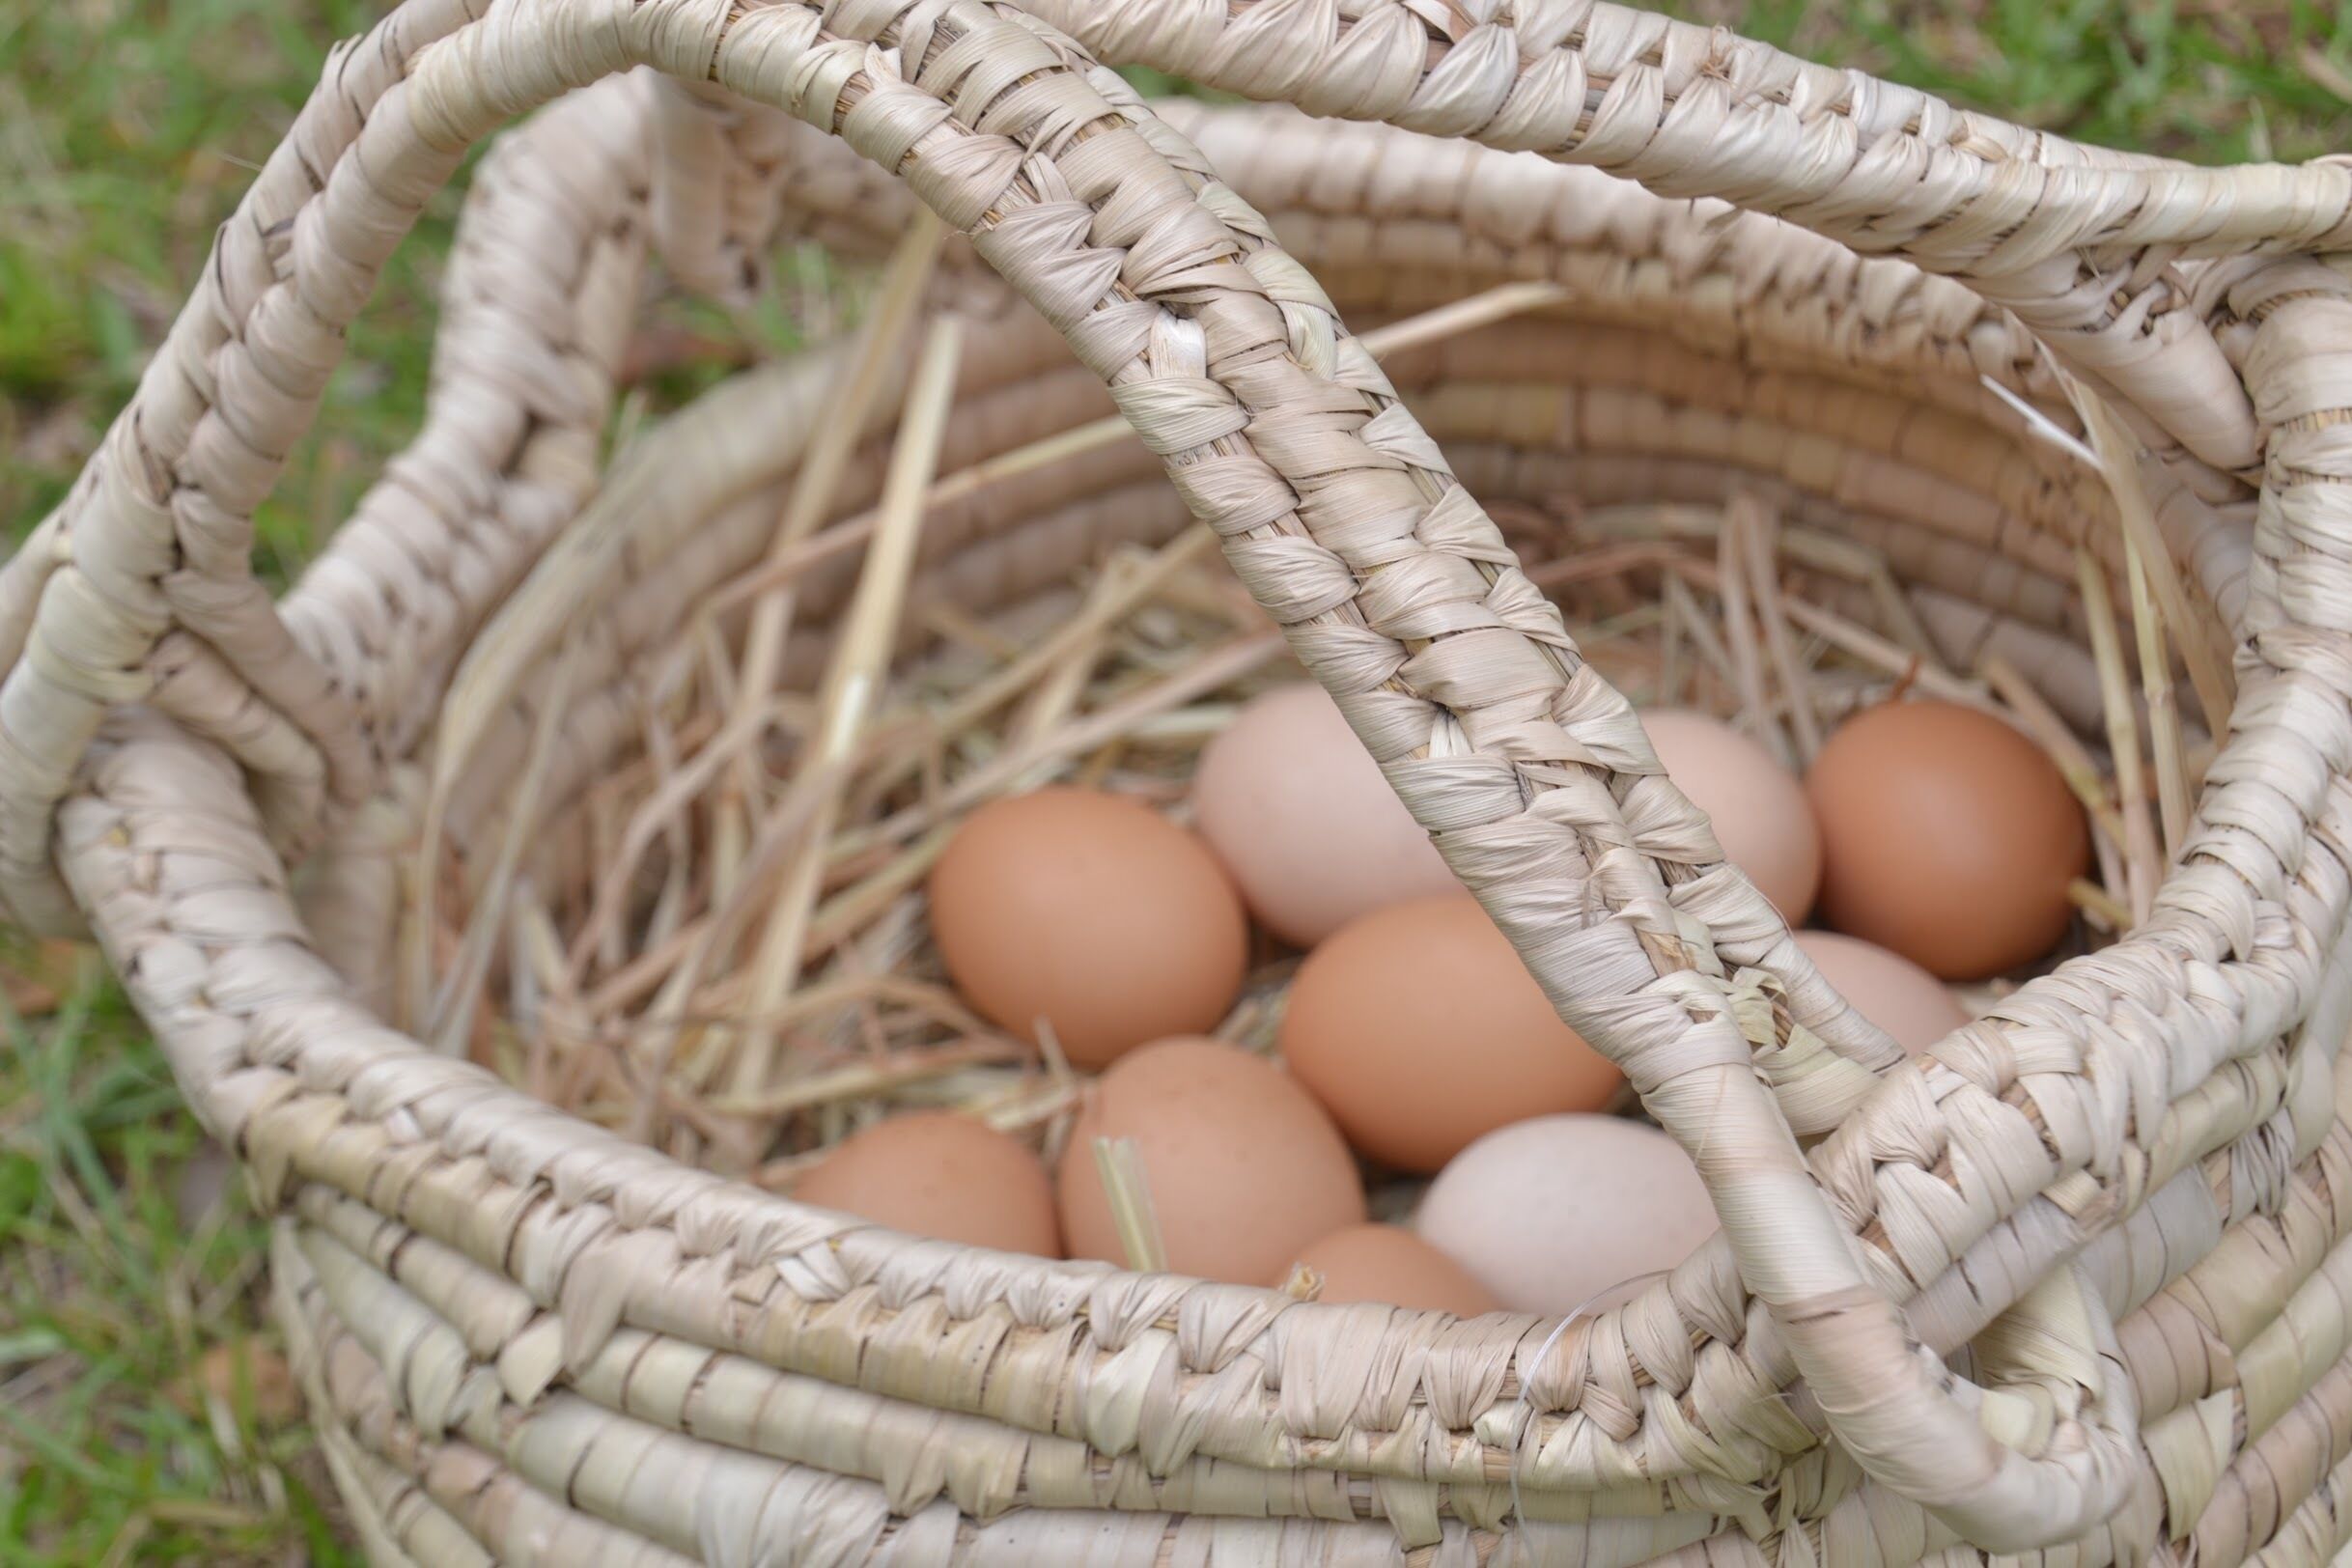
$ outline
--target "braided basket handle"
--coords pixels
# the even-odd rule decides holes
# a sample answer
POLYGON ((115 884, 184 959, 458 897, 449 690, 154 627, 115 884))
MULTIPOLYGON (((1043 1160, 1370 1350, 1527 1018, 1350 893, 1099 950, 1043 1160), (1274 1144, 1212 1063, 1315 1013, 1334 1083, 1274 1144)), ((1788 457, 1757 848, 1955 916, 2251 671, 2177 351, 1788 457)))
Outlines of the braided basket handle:
POLYGON ((1957 277, 2020 317, 2085 378, 2117 393, 2153 446, 2176 445, 2202 467, 2252 481, 2261 468, 2260 422, 2232 362, 2172 264, 2198 258, 2338 251, 2352 243, 2352 169, 2334 161, 2211 170, 2076 143, 1965 110, 1856 70, 1819 66, 1733 34, 1599 0, 1376 0, 1309 8, 1266 0, 1020 0, 1111 65, 1144 64, 1250 98, 1290 101, 1313 114, 1374 122, 1604 168, 1663 194, 1711 197, 1787 219, 1868 254, 1899 256, 1929 271, 1957 277))
MULTIPOLYGON (((1833 1429, 1864 1470, 1988 1547, 2013 1548, 2074 1537, 2122 1503, 2137 1472, 2128 1422, 2003 1423, 1909 1336, 1891 1291, 1900 1269, 1941 1265, 1858 1241, 1875 1134, 1926 1116, 1919 1087, 1969 1106, 2017 1080, 2002 1023, 1981 1026, 1977 1055, 1892 1078, 1809 1164, 1752 1058, 1709 927, 1778 929, 1777 917, 1737 872, 1655 853, 1705 829, 1664 778, 1631 710, 1578 656, 1557 616, 1326 300, 1229 190, 1185 178, 1182 144, 1050 29, 984 0, 516 0, 469 22, 462 0, 413 0, 352 53, 340 156, 288 143, 215 250, 215 269, 66 517, 24 650, 0 688, 0 759, 42 742, 38 777, 0 771, 0 876, 44 874, 48 811, 111 702, 143 694, 118 664, 121 644, 152 649, 174 622, 159 587, 177 563, 174 476, 209 456, 236 470, 238 502, 274 476, 272 441, 239 468, 208 443, 305 421, 374 272, 468 147, 510 117, 600 76, 643 64, 806 117, 895 172, 1021 291, 1099 375, 1231 560, 1568 1019, 1618 1062, 1708 1181, 1745 1281, 1771 1311, 1833 1429), (94 646, 81 622, 96 606, 122 636, 94 646)), ((1961 275, 2054 321, 2091 284, 2156 278, 2183 255, 2331 243, 2343 233, 2352 175, 2324 169, 2227 177, 2009 156, 2030 140, 1862 83, 1748 45, 1578 0, 1355 6, 1300 57, 1274 24, 1311 13, 1269 0, 1036 0, 1078 23, 1170 26, 1157 58, 1184 70, 1200 38, 1223 39, 1201 63, 1323 106, 1332 93, 1427 127, 1588 155, 1661 187, 1727 195, 1961 275)), ((2187 376, 2190 393, 2134 401, 2215 472, 2249 471, 2265 423, 2298 434, 2291 473, 2274 447, 2253 597, 2271 683, 2250 690, 2185 869, 2143 934, 2086 967, 2145 970, 2148 995, 2238 991, 2233 1028, 2196 1073, 2308 1008, 2310 976, 2264 954, 2330 950, 2345 900, 2303 848, 2352 755, 2339 508, 2302 481, 2332 476, 2341 397, 2311 365, 2347 341, 2345 291, 2313 281, 2268 305, 2248 358, 2254 398, 2229 374, 2187 376), (2283 746, 2302 767, 2287 793, 2265 775, 2283 746)), ((2093 1158, 2058 1133, 1961 1175, 1997 1192, 1974 1232, 2093 1158)), ((2228 368, 2215 338, 2184 329, 2129 362, 2228 368)), ((2092 1099, 2082 1066, 2035 1088, 2092 1099)))
POLYGON ((151 703, 232 751, 253 780, 281 851, 299 849, 319 829, 323 799, 354 804, 373 790, 375 770, 350 704, 277 614, 252 572, 253 517, 316 411, 351 322, 421 201, 455 170, 423 160, 358 171, 369 116, 387 94, 397 95, 414 52, 471 20, 480 0, 408 0, 366 36, 336 45, 319 87, 217 237, 195 291, 70 493, 0 572, 0 911, 31 930, 76 935, 83 923, 53 864, 53 819, 107 714, 119 704, 151 703), (341 192, 330 214, 322 187, 341 192))

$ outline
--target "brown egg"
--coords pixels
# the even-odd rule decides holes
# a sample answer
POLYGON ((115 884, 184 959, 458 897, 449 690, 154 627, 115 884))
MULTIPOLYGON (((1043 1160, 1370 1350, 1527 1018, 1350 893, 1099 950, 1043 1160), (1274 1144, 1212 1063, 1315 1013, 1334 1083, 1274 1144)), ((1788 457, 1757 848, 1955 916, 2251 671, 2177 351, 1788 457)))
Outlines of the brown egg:
POLYGON ((1895 701, 1860 712, 1833 734, 1809 770, 1806 786, 1826 845, 1822 914, 1835 929, 1890 949, 1946 980, 1978 979, 2016 967, 2042 956, 2064 935, 2072 916, 2067 885, 2086 868, 2090 845, 2082 810, 2057 769, 2033 742, 1997 717, 1971 708, 1935 701, 1895 701))
POLYGON ((1220 1022, 1242 985, 1247 959, 1247 921, 1239 897, 1217 859, 1199 839, 1131 798, 1059 786, 994 801, 979 810, 955 833, 930 878, 933 929, 954 984, 981 1014, 1032 1043, 1043 1019, 1073 1063, 1096 1069, 1149 1039, 1209 1030, 1220 1022))
POLYGON ((1280 1033, 1281 1049, 1293 1074, 1323 1103, 1357 1148, 1387 1165, 1432 1173, 1470 1142, 1497 1127, 1535 1114, 1602 1108, 1615 1093, 1622 1076, 1560 1019, 1503 935, 1467 893, 1389 906, 1353 921, 1307 957, 1292 986, 1280 1033))
POLYGON ((1683 710, 1662 710, 1641 714, 1642 724, 1668 777, 1709 818, 1725 858, 1745 872, 1790 925, 1801 924, 1811 910, 1822 876, 1822 844, 1803 785, 1757 741, 1707 715, 1683 710))
POLYGON ((1888 1033, 1908 1052, 1917 1054, 1970 1022, 1970 1015, 1948 989, 1932 974, 1907 959, 1861 939, 1827 932, 1808 931, 1796 934, 1795 940, 1829 983, 1858 1011, 1888 1033))
POLYGON ((1562 1115, 1524 1121, 1492 1133, 1462 1152, 1431 1185, 1414 1221, 1420 1236, 1460 1264, 1509 1310, 1560 1314, 1610 1303, 1644 1274, 1675 1267, 1719 1227, 1711 1200, 1694 1166, 1667 1134, 1644 1124, 1609 1116, 1562 1115))
POLYGON ((1183 1037, 1151 1044, 1121 1058, 1093 1085, 1056 1171, 1059 1208, 1070 1256, 1126 1262, 1092 1148, 1095 1137, 1132 1137, 1139 1151, 1170 1270, 1225 1282, 1259 1284, 1274 1276, 1317 1238, 1366 1217, 1360 1179, 1342 1138, 1312 1098, 1276 1066, 1220 1041, 1183 1037))
POLYGON ((854 1216, 905 1233, 998 1250, 1058 1258, 1061 1254, 1053 1190, 1043 1162, 1028 1146, 971 1118, 944 1111, 918 1111, 894 1116, 867 1128, 835 1146, 795 1182, 791 1196, 803 1203, 854 1216))
MULTIPOLYGON (((1324 1276, 1319 1300, 1332 1303, 1374 1302, 1414 1309, 1442 1311, 1466 1318, 1499 1310, 1495 1297, 1454 1261, 1411 1231, 1395 1225, 1365 1223, 1344 1227, 1309 1245, 1297 1260, 1324 1276)), ((1288 1280, 1286 1271, 1274 1281, 1277 1288, 1288 1280)))
POLYGON ((1358 914, 1404 899, 1460 890, 1460 884, 1390 787, 1330 696, 1317 685, 1293 685, 1259 695, 1204 749, 1191 792, 1201 832, 1232 874, 1251 910, 1274 934, 1298 946, 1311 946, 1358 914))

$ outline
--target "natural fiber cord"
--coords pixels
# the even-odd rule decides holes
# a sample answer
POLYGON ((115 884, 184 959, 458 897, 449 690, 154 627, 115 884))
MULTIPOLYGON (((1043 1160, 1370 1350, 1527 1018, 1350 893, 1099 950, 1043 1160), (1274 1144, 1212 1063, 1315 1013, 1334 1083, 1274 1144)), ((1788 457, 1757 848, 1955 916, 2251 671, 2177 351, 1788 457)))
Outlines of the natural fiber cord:
MULTIPOLYGON (((410 0, 348 46, 217 241, 194 296, 81 482, 0 575, 0 896, 24 925, 95 933, 198 1110, 278 1208, 274 1287, 356 1534, 377 1562, 1903 1564, 2055 1548, 2051 1562, 2323 1563, 2352 1529, 2352 1090, 2335 1073, 2352 1004, 2344 939, 2352 785, 2352 172, 2336 164, 2205 172, 2081 148, 1713 32, 1583 0, 410 0), (758 563, 847 350, 748 372, 598 472, 619 359, 653 259, 685 287, 744 291, 783 235, 873 255, 906 225, 910 192, 964 238, 936 290, 970 314, 942 465, 960 469, 1117 409, 1143 441, 997 481, 929 516, 912 597, 993 609, 1061 578, 1106 540, 1165 541, 1197 518, 1573 1025, 1616 1062, 1707 1181, 1724 1229, 1668 1278, 1594 1320, 1455 1319, 922 1243, 772 1198, 590 1127, 391 1028, 393 913, 438 709, 457 704, 471 753, 442 806, 452 841, 494 846, 535 736, 546 798, 575 796, 620 749, 645 659, 719 583, 758 563), (1882 550, 1952 664, 2001 654, 2078 725, 2100 712, 2075 573, 2127 581, 2114 501, 2093 474, 2027 433, 2001 391, 2072 429, 2067 375, 2103 396, 2150 452, 2142 477, 2199 637, 2229 655, 2229 717, 2175 866, 2127 938, 2031 982, 1915 1063, 1830 990, 1660 769, 1630 707, 1585 661, 1478 499, 1711 500, 1767 486, 1797 519, 1882 550), (251 574, 251 525, 390 250, 477 141, 535 109, 483 157, 450 263, 428 422, 282 605, 251 574), (1377 361, 1333 308, 1390 318, 1513 278, 1563 284, 1560 307, 1377 361), (1314 111, 1147 107, 1083 48, 1314 111)), ((810 683, 855 580, 855 548, 816 533, 783 671, 810 683)), ((825 520, 856 518, 881 490, 897 366, 825 520)))

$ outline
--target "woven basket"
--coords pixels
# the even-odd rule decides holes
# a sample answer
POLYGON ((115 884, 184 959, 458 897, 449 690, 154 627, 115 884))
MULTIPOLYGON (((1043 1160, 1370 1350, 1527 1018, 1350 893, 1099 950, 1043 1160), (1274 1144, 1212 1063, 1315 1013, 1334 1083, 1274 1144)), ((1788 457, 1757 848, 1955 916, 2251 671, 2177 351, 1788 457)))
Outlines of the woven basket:
MULTIPOLYGON (((219 239, 195 296, 83 480, 0 577, 0 894, 27 927, 96 932, 207 1122, 277 1212, 277 1296, 357 1530, 381 1563, 1908 1563, 2055 1549, 2051 1561, 2326 1562, 2352 1526, 2352 1141, 2332 1068, 2352 1006, 2343 942, 2352 722, 2352 385, 2350 170, 2198 171, 2079 148, 1729 38, 1582 0, 411 0, 348 47, 219 239), (932 516, 916 591, 987 611, 1066 576, 1110 539, 1163 539, 1198 516, 1555 1001, 1695 1161, 1725 1220, 1714 1242, 1623 1307, 1574 1322, 1448 1318, 912 1242, 732 1184, 575 1121, 381 1022, 428 735, 454 677, 507 661, 439 826, 461 848, 500 843, 503 787, 543 729, 553 799, 611 764, 638 659, 763 546, 844 354, 756 370, 649 441, 598 490, 611 386, 651 254, 686 288, 743 289, 780 235, 877 252, 912 210, 891 169, 1028 302, 953 266, 941 293, 973 316, 945 461, 959 467, 1118 407, 1145 443, 1021 476, 932 516), (2180 858, 2129 938, 2031 983, 1913 1065, 1827 988, 1659 770, 1630 709, 1581 657, 1472 497, 1712 500, 1752 485, 1884 551, 1950 661, 2001 650, 2083 727, 2100 707, 2073 575, 2078 546, 2113 575, 2136 527, 2174 631, 2216 652, 2194 697, 2228 718, 2180 858), (474 142, 545 103, 483 160, 451 266, 428 427, 281 603, 250 575, 251 517, 316 402, 381 261, 474 142), (1393 317, 1511 278, 1566 283, 1564 304, 1377 366, 1333 312, 1393 317), (1311 110, 1600 165, 1684 203, 1573 167, 1256 109, 1151 112, 1051 26, 1100 52, 1311 110), (2135 506, 2025 428, 1995 387, 2071 428, 2066 374, 2102 395, 2146 449, 2135 506), (573 658, 501 640, 529 602, 562 604, 573 658)), ((851 576, 811 574, 785 676, 809 678, 851 576)), ((873 497, 889 433, 878 424, 839 492, 844 517, 873 497)))

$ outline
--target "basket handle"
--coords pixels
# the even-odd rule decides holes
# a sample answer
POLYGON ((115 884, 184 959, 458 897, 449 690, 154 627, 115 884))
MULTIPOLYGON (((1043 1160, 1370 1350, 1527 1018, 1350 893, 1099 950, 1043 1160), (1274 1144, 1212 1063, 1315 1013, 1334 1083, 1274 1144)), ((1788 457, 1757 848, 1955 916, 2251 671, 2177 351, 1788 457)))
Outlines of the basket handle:
POLYGON ((53 863, 53 818, 106 714, 119 704, 150 703, 226 749, 246 768, 270 813, 273 841, 285 853, 320 829, 318 800, 356 803, 374 789, 376 767, 348 696, 277 613, 252 571, 253 517, 312 417, 382 262, 413 217, 413 207, 382 233, 354 232, 348 199, 335 218, 316 203, 386 93, 397 91, 414 52, 471 20, 475 0, 407 0, 364 36, 336 45, 320 85, 216 239, 193 294, 71 492, 0 572, 0 910, 39 932, 78 934, 83 922, 53 863))
POLYGON ((2252 483, 2260 465, 2259 425, 2232 365, 2173 264, 2192 258, 2332 251, 2352 247, 2352 170, 2333 161, 2210 170, 2079 144, 1966 110, 1854 70, 1818 66, 1739 36, 1597 0, 1365 0, 1350 6, 1302 6, 1271 0, 1018 0, 1111 65, 1144 64, 1246 97, 1287 100, 1316 115, 1371 121, 1601 167, 1666 195, 1707 196, 1779 216, 1869 254, 1898 254, 1925 270, 1959 277, 2028 323, 2076 371, 2145 417, 2140 431, 2158 448, 2177 443, 2200 465, 2252 483))

